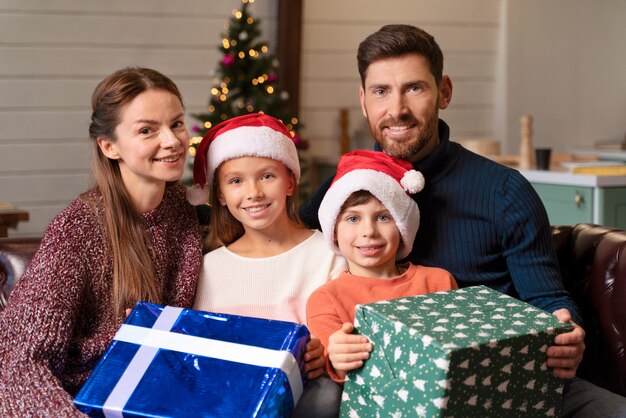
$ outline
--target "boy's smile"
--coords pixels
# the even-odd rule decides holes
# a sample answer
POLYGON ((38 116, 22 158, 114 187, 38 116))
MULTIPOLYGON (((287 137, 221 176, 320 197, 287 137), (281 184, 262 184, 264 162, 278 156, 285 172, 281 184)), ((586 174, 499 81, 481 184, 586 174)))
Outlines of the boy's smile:
POLYGON ((368 202, 347 208, 338 218, 336 234, 337 244, 343 256, 347 259, 350 273, 356 275, 366 277, 397 277, 396 256, 401 241, 400 233, 389 211, 376 198, 371 198, 368 202))

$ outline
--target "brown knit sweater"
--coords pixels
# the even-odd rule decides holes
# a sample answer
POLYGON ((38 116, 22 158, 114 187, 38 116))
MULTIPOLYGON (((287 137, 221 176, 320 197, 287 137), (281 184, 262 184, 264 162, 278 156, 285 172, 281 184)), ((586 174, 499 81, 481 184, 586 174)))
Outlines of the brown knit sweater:
MULTIPOLYGON (((103 209, 101 198, 94 192, 90 192, 97 202, 96 209, 79 198, 52 220, 44 236, 40 249, 12 292, 7 308, 0 315, 0 416, 48 416, 52 417, 83 416, 72 405, 72 400, 113 338, 121 323, 110 311, 112 271, 112 259, 105 257, 101 214, 103 209)), ((186 307, 192 306, 201 260, 201 234, 194 210, 185 200, 185 188, 179 185, 167 186, 163 201, 156 209, 141 216, 151 248, 157 281, 162 285, 164 297, 162 304, 186 307)))

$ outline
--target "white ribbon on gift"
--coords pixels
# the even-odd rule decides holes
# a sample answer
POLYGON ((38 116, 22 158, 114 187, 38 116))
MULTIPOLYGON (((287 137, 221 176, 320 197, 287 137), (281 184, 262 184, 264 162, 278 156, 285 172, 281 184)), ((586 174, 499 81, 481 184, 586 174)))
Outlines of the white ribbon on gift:
POLYGON ((295 405, 301 396, 303 388, 299 367, 296 360, 291 352, 282 350, 275 350, 235 343, 176 333, 169 332, 183 309, 167 306, 162 312, 152 328, 148 328, 125 324, 118 330, 114 340, 141 345, 139 349, 116 384, 103 406, 103 412, 107 418, 123 418, 122 410, 155 356, 159 349, 164 349, 263 367, 276 368, 281 370, 287 375, 295 405))

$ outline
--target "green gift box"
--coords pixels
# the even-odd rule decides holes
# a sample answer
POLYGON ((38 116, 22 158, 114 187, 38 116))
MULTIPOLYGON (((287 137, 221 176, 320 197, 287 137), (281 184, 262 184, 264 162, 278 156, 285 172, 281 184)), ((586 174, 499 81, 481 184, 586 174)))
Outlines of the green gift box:
POLYGON ((555 316, 521 301, 483 286, 476 286, 455 290, 421 295, 355 306, 355 328, 357 333, 367 336, 373 343, 373 351, 363 367, 348 374, 342 398, 341 417, 357 418, 374 417, 499 417, 560 416, 564 380, 555 377, 545 364, 547 348, 552 345, 556 334, 572 330, 572 325, 559 322, 555 316))

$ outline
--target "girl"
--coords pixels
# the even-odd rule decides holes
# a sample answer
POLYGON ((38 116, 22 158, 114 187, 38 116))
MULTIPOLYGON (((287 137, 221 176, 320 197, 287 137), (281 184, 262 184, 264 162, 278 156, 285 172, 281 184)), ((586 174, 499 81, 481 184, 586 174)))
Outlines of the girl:
POLYGON ((184 187, 177 183, 183 173, 189 137, 184 124, 184 110, 181 96, 173 81, 152 69, 128 68, 116 72, 104 79, 96 88, 92 97, 92 121, 89 129, 94 148, 93 161, 94 187, 74 201, 52 220, 43 238, 40 249, 12 292, 7 308, 0 317, 0 416, 83 416, 72 405, 72 398, 84 382, 123 322, 126 310, 140 300, 191 308, 201 261, 201 233, 193 208, 185 199, 184 187))
MULTIPOLYGON (((212 243, 223 245, 204 256, 203 269, 199 280, 194 307, 196 309, 304 323, 306 302, 311 292, 345 269, 344 261, 328 248, 321 233, 307 229, 300 223, 297 213, 297 183, 300 176, 300 169, 297 152, 289 131, 280 121, 264 114, 251 114, 231 119, 212 128, 204 137, 198 148, 194 163, 194 182, 200 185, 210 185, 212 243)), ((328 403, 321 399, 306 401, 318 395, 328 379, 310 380, 299 403, 295 416, 302 416, 297 410, 305 410, 313 416, 322 417, 326 414, 319 409, 328 403)), ((313 336, 307 348, 305 369, 309 378, 313 379, 321 375, 324 361, 319 339, 313 336)), ((205 201, 210 192, 205 187, 195 196, 190 197, 196 202, 205 201)), ((340 398, 336 392, 331 395, 337 404, 340 398)), ((338 387, 321 391, 336 391, 338 387)))

